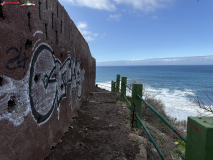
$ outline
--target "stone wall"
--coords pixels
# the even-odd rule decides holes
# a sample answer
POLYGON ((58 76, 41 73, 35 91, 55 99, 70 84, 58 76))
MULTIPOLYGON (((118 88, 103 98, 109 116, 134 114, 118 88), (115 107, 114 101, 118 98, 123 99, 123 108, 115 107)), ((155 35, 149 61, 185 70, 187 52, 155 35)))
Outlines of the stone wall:
MULTIPOLYGON (((43 159, 48 155, 50 148, 58 143, 72 121, 72 117, 77 115, 76 110, 87 97, 89 93, 94 90, 95 85, 96 63, 95 59, 92 57, 87 43, 61 4, 56 0, 36 0, 33 7, 22 7, 16 4, 8 4, 0 5, 0 143, 0 159, 4 160, 31 159, 43 159)), ((17 0, 22 4, 27 2, 23 0, 17 0)))

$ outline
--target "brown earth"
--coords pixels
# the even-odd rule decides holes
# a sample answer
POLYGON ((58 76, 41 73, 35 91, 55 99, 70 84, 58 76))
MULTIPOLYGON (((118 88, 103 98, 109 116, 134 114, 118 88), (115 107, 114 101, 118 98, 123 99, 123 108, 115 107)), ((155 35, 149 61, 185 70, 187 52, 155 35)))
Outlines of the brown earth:
POLYGON ((135 155, 139 153, 139 148, 137 142, 131 141, 128 138, 131 129, 130 126, 130 118, 128 110, 123 103, 119 102, 118 96, 114 93, 98 88, 96 88, 97 92, 93 92, 94 94, 89 94, 87 101, 83 102, 79 109, 77 111, 79 116, 73 118, 73 122, 66 132, 62 138, 62 142, 53 147, 49 156, 44 159, 47 160, 110 160, 119 159, 121 160, 125 158, 128 160, 132 160, 135 159, 135 155))

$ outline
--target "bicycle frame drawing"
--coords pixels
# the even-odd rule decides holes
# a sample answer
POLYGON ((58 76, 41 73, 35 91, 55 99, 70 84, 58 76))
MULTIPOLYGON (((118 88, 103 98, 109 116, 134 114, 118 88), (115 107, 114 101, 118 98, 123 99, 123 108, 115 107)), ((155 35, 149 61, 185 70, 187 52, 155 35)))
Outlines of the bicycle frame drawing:
POLYGON ((85 70, 80 67, 81 63, 80 60, 76 60, 76 56, 69 54, 64 63, 55 57, 51 48, 47 43, 40 43, 35 49, 31 61, 30 66, 25 77, 21 80, 15 80, 9 77, 1 75, 4 83, 1 88, 0 93, 0 106, 4 106, 0 110, 0 120, 7 119, 11 122, 16 126, 20 125, 31 110, 31 114, 38 125, 40 125, 48 121, 52 114, 54 110, 55 106, 57 106, 58 116, 59 120, 60 106, 62 99, 67 97, 67 88, 70 84, 69 91, 69 106, 71 107, 71 111, 73 110, 72 105, 72 92, 74 92, 75 100, 80 100, 82 93, 82 87, 84 79, 85 70), (14 106, 10 107, 10 111, 8 108, 9 101, 14 101, 14 106))

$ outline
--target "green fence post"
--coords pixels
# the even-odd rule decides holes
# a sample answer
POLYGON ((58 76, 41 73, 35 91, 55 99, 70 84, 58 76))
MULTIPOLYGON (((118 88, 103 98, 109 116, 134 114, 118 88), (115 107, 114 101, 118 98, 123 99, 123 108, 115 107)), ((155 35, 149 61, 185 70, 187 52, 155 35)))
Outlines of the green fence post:
POLYGON ((121 88, 120 101, 122 102, 126 102, 125 97, 124 99, 124 94, 126 97, 126 85, 125 85, 127 82, 127 77, 122 77, 121 84, 121 88))
POLYGON ((111 81, 111 92, 114 92, 114 81, 111 81))
POLYGON ((117 75, 116 84, 116 92, 118 93, 119 92, 120 80, 120 75, 117 75))
POLYGON ((131 115, 132 113, 132 123, 134 128, 139 128, 141 127, 141 123, 140 122, 135 115, 137 113, 140 119, 141 117, 141 107, 142 103, 140 99, 136 96, 138 95, 142 97, 142 93, 143 85, 141 84, 133 84, 132 89, 132 99, 131 103, 132 109, 131 115))
POLYGON ((212 160, 213 158, 213 117, 188 117, 187 128, 187 133, 186 150, 185 159, 188 160, 212 160))
POLYGON ((115 93, 116 89, 116 83, 115 81, 113 85, 114 89, 113 87, 115 93))

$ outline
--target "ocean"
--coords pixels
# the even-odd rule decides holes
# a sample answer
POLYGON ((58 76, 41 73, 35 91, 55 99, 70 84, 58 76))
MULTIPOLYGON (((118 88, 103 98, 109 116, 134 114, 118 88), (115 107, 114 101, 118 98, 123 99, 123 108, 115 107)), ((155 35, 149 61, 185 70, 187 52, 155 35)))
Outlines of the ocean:
MULTIPOLYGON (((207 114, 204 110, 199 108, 197 103, 193 99, 199 96, 204 102, 208 99, 205 93, 213 100, 213 92, 212 88, 213 80, 213 65, 176 65, 172 66, 168 65, 160 66, 96 66, 96 83, 100 87, 111 91, 111 80, 116 81, 117 74, 120 74, 120 77, 127 77, 127 83, 129 84, 136 81, 136 83, 142 83, 144 92, 144 93, 161 100, 164 104, 166 113, 171 116, 180 120, 187 120, 187 116, 195 116, 207 114)), ((213 110, 213 102, 210 102, 209 106, 211 106, 213 110)), ((126 94, 131 96, 131 92, 129 90, 126 94)), ((213 116, 213 114, 208 114, 208 116, 213 116)))

